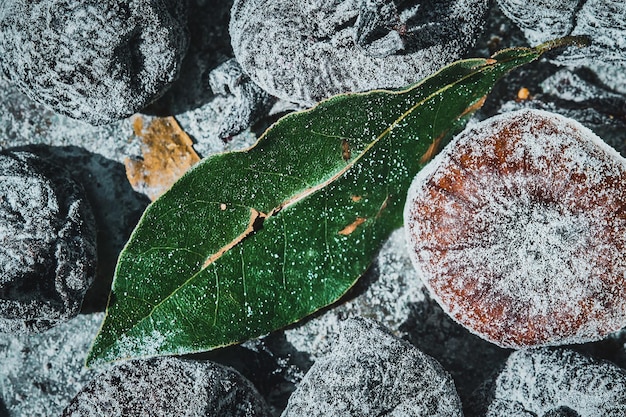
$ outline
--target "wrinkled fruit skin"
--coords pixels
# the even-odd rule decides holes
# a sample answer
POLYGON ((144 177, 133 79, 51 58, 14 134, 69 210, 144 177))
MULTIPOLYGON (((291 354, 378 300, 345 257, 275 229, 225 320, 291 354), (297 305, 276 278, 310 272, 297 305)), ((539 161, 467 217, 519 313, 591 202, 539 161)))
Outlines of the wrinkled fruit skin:
POLYGON ((0 332, 14 332, 18 333, 43 331, 78 314, 85 293, 94 280, 96 268, 96 235, 94 218, 83 191, 64 170, 28 152, 0 152, 0 260, 0 332))
POLYGON ((626 295, 624 291, 626 232, 626 160, 588 129, 575 121, 554 113, 527 109, 492 117, 459 134, 433 161, 418 173, 409 189, 404 215, 410 255, 416 270, 433 296, 451 317, 474 333, 502 347, 519 349, 524 348, 596 341, 626 325, 626 295))
POLYGON ((63 412, 62 417, 132 417, 136 416, 167 417, 175 416, 200 417, 210 416, 231 417, 271 417, 268 407, 251 383, 233 369, 207 361, 189 361, 171 357, 161 357, 147 360, 136 360, 124 363, 103 373, 95 378, 80 391, 63 412))
POLYGON ((320 100, 339 93, 365 91, 378 88, 395 88, 416 82, 462 56, 474 43, 483 25, 488 2, 484 0, 452 0, 433 2, 420 1, 352 0, 317 1, 303 0, 236 0, 233 5, 229 30, 236 59, 254 82, 271 94, 285 100, 303 105, 311 105, 320 100))
POLYGON ((188 34, 186 26, 186 0, 90 0, 78 2, 71 0, 5 0, 0 11, 0 64, 6 76, 31 98, 50 107, 55 111, 95 125, 104 124, 126 117, 140 110, 164 93, 172 82, 177 78, 180 65, 188 46, 188 34))
POLYGON ((593 70, 601 82, 622 94, 626 94, 626 2, 619 0, 556 1, 546 0, 498 0, 499 6, 506 15, 522 29, 530 44, 535 45, 557 38, 570 35, 579 36, 589 36, 592 45, 584 48, 570 47, 552 59, 556 64, 572 66, 584 66, 593 70))
POLYGON ((461 403, 451 377, 436 360, 425 354, 407 342, 391 334, 389 330, 374 321, 358 317, 343 321, 342 331, 331 352, 316 361, 290 398, 287 406, 281 417, 360 417, 364 416, 445 417, 462 417, 461 403))
POLYGON ((468 405, 466 417, 596 417, 621 417, 626 415, 626 371, 609 362, 596 360, 567 349, 540 348, 513 352, 498 374, 483 384, 474 394, 468 405))

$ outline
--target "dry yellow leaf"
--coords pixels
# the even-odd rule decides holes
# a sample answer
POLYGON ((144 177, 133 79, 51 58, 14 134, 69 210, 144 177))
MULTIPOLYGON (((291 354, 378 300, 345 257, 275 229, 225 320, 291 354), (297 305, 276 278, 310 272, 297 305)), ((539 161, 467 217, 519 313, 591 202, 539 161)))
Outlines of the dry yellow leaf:
POLYGON ((173 183, 195 164, 201 160, 192 147, 192 142, 188 135, 183 131, 173 117, 155 118, 146 125, 142 116, 136 116, 133 122, 133 128, 135 133, 141 140, 142 159, 136 159, 126 158, 125 163, 127 177, 133 189, 146 195, 153 201, 170 188, 173 183))

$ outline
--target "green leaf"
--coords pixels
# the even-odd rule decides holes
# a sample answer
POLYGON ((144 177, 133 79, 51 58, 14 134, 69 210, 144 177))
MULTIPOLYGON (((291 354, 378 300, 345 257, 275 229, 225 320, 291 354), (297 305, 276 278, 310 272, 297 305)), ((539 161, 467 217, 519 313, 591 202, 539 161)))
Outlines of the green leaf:
POLYGON ((387 235, 402 225, 402 211, 409 183, 441 143, 463 126, 466 118, 481 105, 494 83, 511 69, 534 60, 549 49, 564 42, 531 48, 508 49, 491 58, 458 61, 419 83, 397 91, 377 91, 336 96, 307 111, 284 116, 247 151, 220 154, 207 159, 183 176, 170 190, 147 209, 119 259, 104 322, 87 359, 87 365, 119 359, 204 351, 257 337, 297 321, 340 298, 366 270, 387 235))

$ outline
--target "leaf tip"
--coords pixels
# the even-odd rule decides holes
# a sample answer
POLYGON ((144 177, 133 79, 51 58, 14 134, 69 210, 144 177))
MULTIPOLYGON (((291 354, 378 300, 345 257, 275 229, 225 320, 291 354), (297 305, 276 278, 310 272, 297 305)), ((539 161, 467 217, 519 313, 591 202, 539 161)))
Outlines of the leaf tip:
POLYGON ((590 37, 585 35, 579 35, 577 36, 567 36, 560 38, 548 41, 542 44, 538 45, 535 49, 542 53, 556 49, 570 46, 585 47, 590 46, 592 42, 590 37))

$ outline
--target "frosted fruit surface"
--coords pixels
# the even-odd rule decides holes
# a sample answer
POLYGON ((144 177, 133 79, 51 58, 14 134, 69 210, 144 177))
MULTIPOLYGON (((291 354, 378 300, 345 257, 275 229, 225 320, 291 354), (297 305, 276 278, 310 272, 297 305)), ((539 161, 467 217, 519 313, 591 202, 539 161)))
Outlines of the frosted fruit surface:
POLYGON ((96 269, 96 233, 92 211, 82 190, 63 169, 27 152, 2 151, 0 155, 0 333, 22 333, 43 331, 78 314, 85 293, 94 280, 96 269))
POLYGON ((469 416, 502 417, 548 416, 609 417, 620 417, 626 415, 626 374, 624 370, 609 362, 595 360, 566 349, 554 349, 543 348, 534 350, 518 351, 511 355, 498 375, 479 390, 470 406, 469 416))
POLYGON ((595 340, 626 325, 626 309, 624 283, 626 275, 626 164, 624 159, 590 131, 574 121, 555 114, 533 110, 524 110, 494 117, 461 134, 414 179, 405 208, 405 224, 414 265, 437 300, 453 318, 477 334, 503 347, 523 348, 531 346, 579 343, 595 340))
POLYGON ((422 352, 407 342, 392 335, 385 327, 369 319, 357 317, 343 321, 342 331, 331 352, 316 361, 290 398, 287 407, 280 417, 356 417, 367 416, 390 417, 462 417, 461 404, 451 377, 436 360, 422 352))
POLYGON ((486 0, 423 1, 351 0, 236 0, 233 5, 229 30, 235 57, 253 81, 272 95, 294 103, 309 105, 335 94, 382 88, 394 88, 416 82, 462 56, 474 43, 483 25, 488 4, 486 0))
POLYGON ((99 0, 78 1, 64 0, 5 0, 0 11, 0 67, 10 81, 32 99, 62 114, 96 125, 106 124, 126 117, 142 109, 164 93, 178 76, 180 65, 188 46, 188 35, 186 25, 186 1, 180 0, 99 0))

